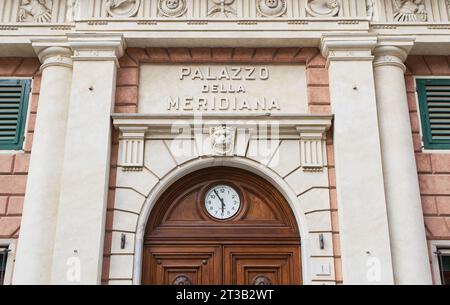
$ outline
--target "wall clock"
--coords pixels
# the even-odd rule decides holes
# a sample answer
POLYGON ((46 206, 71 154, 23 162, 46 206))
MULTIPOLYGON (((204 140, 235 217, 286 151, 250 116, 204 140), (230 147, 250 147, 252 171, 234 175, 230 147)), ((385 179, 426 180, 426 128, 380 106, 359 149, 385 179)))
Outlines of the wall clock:
POLYGON ((210 188, 206 193, 204 202, 206 211, 214 218, 222 220, 228 219, 236 215, 240 208, 241 202, 238 192, 232 187, 227 185, 217 185, 210 188))

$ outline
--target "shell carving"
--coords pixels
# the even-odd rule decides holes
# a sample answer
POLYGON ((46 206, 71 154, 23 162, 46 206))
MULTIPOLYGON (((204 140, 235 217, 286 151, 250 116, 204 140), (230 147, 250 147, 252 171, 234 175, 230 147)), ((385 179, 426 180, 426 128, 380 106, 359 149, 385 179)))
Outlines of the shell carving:
POLYGON ((394 20, 400 22, 412 22, 423 21, 421 22, 427 21, 428 17, 427 10, 426 12, 424 1, 422 0, 396 0, 395 2, 396 10, 394 16, 394 20))
POLYGON ((29 22, 46 23, 51 22, 53 4, 52 0, 22 0, 19 10, 18 20, 21 22, 29 22))

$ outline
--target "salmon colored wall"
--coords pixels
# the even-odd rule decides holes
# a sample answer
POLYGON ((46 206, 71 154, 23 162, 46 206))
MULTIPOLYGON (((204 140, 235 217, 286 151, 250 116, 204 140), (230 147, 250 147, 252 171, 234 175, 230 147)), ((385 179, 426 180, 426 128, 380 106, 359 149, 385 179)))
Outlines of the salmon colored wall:
POLYGON ((39 96, 40 82, 41 77, 39 73, 40 64, 38 60, 33 58, 0 58, 0 78, 33 78, 31 99, 28 108, 28 115, 24 147, 24 151, 12 152, 4 152, 0 151, 0 238, 18 238, 19 232, 28 171, 29 161, 31 151, 35 121, 39 96))
POLYGON ((450 151, 443 153, 422 153, 420 131, 420 122, 416 97, 414 76, 422 76, 426 77, 437 76, 448 76, 450 79, 450 57, 442 56, 410 56, 406 63, 408 69, 405 76, 407 87, 408 100, 414 144, 422 201, 426 230, 428 239, 450 239, 450 151))
MULTIPOLYGON (((328 73, 325 67, 326 60, 320 54, 319 50, 315 48, 263 48, 259 49, 249 48, 155 48, 146 49, 138 48, 128 48, 125 55, 120 59, 120 66, 117 77, 115 113, 137 113, 138 109, 139 75, 139 68, 142 63, 155 62, 162 63, 189 62, 206 63, 210 62, 233 63, 245 62, 262 63, 302 63, 307 65, 307 90, 309 111, 313 114, 331 114, 328 73)), ((118 135, 115 130, 112 139, 112 147, 110 184, 107 215, 102 283, 107 284, 109 277, 109 267, 111 251, 111 245, 115 190, 114 188, 117 169, 118 143, 118 135)), ((332 132, 329 132, 327 140, 327 152, 330 187, 330 201, 331 205, 336 277, 337 283, 342 283, 341 262, 335 181, 332 132)))
MULTIPOLYGON (((426 232, 428 240, 450 240, 450 151, 443 153, 431 153, 422 151, 422 147, 420 131, 420 117, 418 112, 417 99, 415 88, 415 81, 414 77, 425 77, 448 76, 450 79, 450 57, 444 56, 409 56, 406 62, 407 70, 405 74, 413 140, 417 166, 426 232)), ((431 260, 433 253, 430 253, 430 265, 431 260)))

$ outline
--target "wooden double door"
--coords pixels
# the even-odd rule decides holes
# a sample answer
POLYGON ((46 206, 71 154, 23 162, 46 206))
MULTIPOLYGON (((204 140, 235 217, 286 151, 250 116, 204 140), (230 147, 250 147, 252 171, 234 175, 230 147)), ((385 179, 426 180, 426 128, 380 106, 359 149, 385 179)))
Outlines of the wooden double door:
MULTIPOLYGON (((243 170, 225 167, 214 167, 195 172, 181 179, 169 188, 158 201, 153 209, 147 225, 144 243, 144 254, 142 276, 142 284, 175 285, 223 284, 228 285, 278 285, 301 284, 301 265, 300 238, 294 216, 284 197, 270 184, 260 177, 243 170), (239 202, 238 207, 230 217, 222 219, 214 217, 214 213, 208 213, 210 193, 220 195, 223 186, 225 193, 229 190, 224 186, 231 186, 235 196, 239 202), (217 192, 211 192, 217 186, 217 192)), ((233 205, 233 201, 228 203, 219 203, 219 213, 223 214, 226 209, 225 205, 233 205)))
POLYGON ((301 284, 299 247, 294 245, 225 245, 164 245, 148 247, 145 254, 148 267, 144 275, 144 283, 149 284, 176 285, 209 285, 213 284, 238 285, 284 285, 301 284))

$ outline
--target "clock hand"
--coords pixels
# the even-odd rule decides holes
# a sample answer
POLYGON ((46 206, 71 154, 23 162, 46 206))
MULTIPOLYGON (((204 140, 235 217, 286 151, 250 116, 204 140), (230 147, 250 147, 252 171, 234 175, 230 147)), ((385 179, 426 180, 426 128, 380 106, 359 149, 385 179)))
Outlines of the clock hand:
POLYGON ((219 196, 218 192, 214 189, 214 191, 217 196, 221 202, 221 205, 222 215, 224 214, 225 204, 223 199, 219 196))

